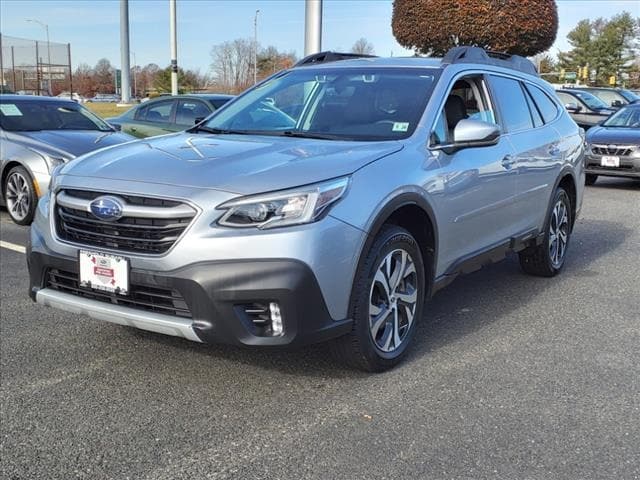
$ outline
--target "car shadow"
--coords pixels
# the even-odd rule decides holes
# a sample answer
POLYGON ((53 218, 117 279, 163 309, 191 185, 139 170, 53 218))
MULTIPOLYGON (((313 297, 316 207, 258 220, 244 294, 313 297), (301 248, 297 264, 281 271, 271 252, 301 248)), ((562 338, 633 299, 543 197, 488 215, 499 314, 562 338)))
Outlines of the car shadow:
MULTIPOLYGON (((588 220, 588 232, 578 223, 572 237, 573 248, 569 251, 563 272, 556 278, 543 278, 526 275, 520 270, 516 255, 511 255, 501 262, 490 265, 474 273, 459 277, 451 285, 439 292, 426 304, 424 317, 418 326, 409 354, 401 366, 409 366, 424 356, 477 331, 485 328, 524 306, 547 289, 553 288, 567 276, 589 276, 598 275, 590 267, 599 257, 623 244, 631 230, 618 222, 588 220), (603 235, 593 235, 589 232, 601 232, 603 235)), ((307 377, 342 378, 355 378, 368 375, 344 366, 332 355, 330 346, 326 344, 313 345, 297 349, 279 349, 247 348, 225 345, 203 345, 176 338, 130 328, 131 335, 162 344, 163 348, 174 348, 198 354, 200 363, 199 368, 207 368, 204 364, 211 361, 209 368, 216 369, 216 362, 222 361, 244 366, 275 370, 282 374, 307 377)))
POLYGON ((640 190, 640 179, 623 178, 609 177, 604 177, 600 176, 594 185, 586 187, 589 189, 606 189, 623 190, 636 191, 640 190))

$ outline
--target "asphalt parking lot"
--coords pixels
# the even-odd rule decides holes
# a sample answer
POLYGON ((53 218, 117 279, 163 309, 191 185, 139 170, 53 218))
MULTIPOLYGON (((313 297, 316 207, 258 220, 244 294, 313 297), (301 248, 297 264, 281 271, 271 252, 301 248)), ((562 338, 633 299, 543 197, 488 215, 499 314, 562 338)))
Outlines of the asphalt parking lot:
MULTIPOLYGON (((267 479, 401 478, 432 479, 640 479, 640 183, 602 178, 586 192, 582 215, 577 223, 564 273, 550 280, 522 275, 514 257, 458 280, 432 299, 407 362, 386 374, 370 375, 343 369, 322 345, 295 351, 257 351, 224 346, 205 346, 178 339, 109 324, 34 305, 27 296, 27 275, 24 254, 0 247, 1 330, 0 337, 2 479, 198 479, 202 478, 267 479)), ((25 246, 28 229, 11 224, 4 209, 1 214, 1 240, 25 246)))

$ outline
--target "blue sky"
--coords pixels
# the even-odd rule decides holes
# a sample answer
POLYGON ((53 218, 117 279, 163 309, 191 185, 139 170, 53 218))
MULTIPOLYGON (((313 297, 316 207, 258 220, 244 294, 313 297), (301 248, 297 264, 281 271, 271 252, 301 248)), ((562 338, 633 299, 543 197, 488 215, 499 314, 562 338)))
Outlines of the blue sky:
MULTIPOLYGON (((178 0, 178 62, 181 67, 198 68, 204 73, 209 68, 211 46, 227 40, 253 36, 253 21, 255 10, 260 8, 259 25, 259 41, 262 46, 275 45, 279 50, 294 51, 302 57, 304 46, 304 0, 238 0, 232 1, 178 0)), ((2 34, 24 38, 45 39, 44 29, 37 24, 25 22, 27 18, 33 18, 49 24, 51 41, 71 43, 74 68, 80 61, 94 65, 99 58, 106 57, 115 65, 120 64, 119 41, 119 0, 34 1, 24 0, 0 0, 0 29, 2 34)), ((378 55, 406 55, 411 53, 400 46, 393 37, 390 24, 392 0, 324 0, 322 49, 349 50, 358 38, 365 37, 373 44, 378 55)), ((136 63, 142 65, 152 62, 164 66, 169 65, 169 0, 130 0, 131 49, 136 55, 136 63)), ((640 2, 629 0, 567 0, 558 2, 560 24, 557 41, 551 52, 568 49, 565 36, 581 18, 609 17, 626 10, 640 17, 640 2)))

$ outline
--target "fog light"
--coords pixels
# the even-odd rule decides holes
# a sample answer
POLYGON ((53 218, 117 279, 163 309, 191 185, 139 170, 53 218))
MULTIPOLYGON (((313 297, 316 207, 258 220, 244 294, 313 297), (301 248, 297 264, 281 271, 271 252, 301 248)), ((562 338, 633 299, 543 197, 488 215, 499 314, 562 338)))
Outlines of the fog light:
POLYGON ((283 334, 283 324, 279 306, 277 302, 270 302, 269 306, 270 312, 271 325, 272 335, 275 336, 279 336, 283 334))

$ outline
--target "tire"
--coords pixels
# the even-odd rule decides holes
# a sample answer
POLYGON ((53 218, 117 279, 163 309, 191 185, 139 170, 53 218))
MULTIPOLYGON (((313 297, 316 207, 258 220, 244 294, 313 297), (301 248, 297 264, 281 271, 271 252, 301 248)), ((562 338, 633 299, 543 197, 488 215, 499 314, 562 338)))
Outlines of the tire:
POLYGON ((564 264, 570 240, 572 220, 571 202, 567 192, 560 186, 555 192, 545 224, 544 241, 539 245, 530 247, 518 253, 521 267, 525 273, 538 276, 549 277, 554 276, 560 272, 564 264))
POLYGON ((591 174, 586 174, 585 184, 590 186, 595 184, 597 180, 598 176, 599 175, 591 174))
POLYGON ((385 225, 379 232, 356 273, 351 295, 350 316, 354 321, 351 333, 334 341, 335 350, 340 360, 353 367, 370 372, 381 372, 394 366, 403 358, 412 339, 418 322, 421 317, 426 294, 425 271, 421 251, 414 237, 406 230, 397 226, 385 225))
POLYGON ((4 200, 9 215, 14 222, 19 225, 30 225, 33 219, 38 199, 35 190, 33 179, 28 171, 23 166, 15 166, 9 172, 5 180, 3 187, 4 200))

